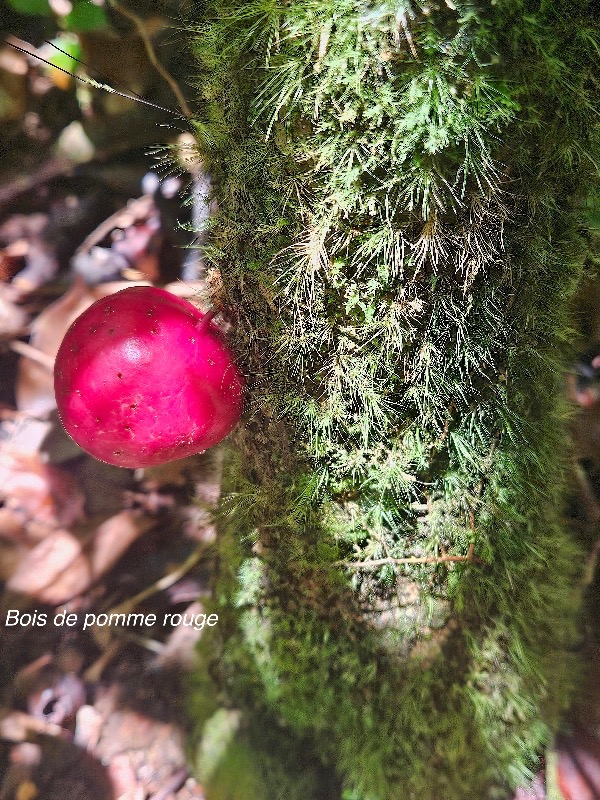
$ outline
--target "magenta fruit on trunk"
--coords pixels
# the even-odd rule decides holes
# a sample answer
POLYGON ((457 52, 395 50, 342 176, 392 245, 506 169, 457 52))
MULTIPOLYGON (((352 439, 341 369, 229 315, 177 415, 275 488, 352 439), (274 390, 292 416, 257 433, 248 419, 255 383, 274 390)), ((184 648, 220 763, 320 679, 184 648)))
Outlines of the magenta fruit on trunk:
POLYGON ((156 465, 198 453, 218 443, 235 427, 242 413, 244 382, 220 331, 194 306, 162 289, 151 287, 131 287, 99 300, 78 317, 66 333, 57 355, 55 367, 55 392, 59 415, 67 432, 83 449, 100 460, 117 466, 133 468, 156 465))

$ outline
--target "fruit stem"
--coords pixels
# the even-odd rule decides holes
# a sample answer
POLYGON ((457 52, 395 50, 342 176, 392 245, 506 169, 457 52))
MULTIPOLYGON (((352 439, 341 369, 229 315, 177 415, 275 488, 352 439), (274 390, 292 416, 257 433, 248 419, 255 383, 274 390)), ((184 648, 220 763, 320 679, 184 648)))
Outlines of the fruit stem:
POLYGON ((217 315, 218 311, 215 307, 211 307, 204 315, 200 321, 196 325, 198 331, 202 331, 209 325, 213 318, 217 315))

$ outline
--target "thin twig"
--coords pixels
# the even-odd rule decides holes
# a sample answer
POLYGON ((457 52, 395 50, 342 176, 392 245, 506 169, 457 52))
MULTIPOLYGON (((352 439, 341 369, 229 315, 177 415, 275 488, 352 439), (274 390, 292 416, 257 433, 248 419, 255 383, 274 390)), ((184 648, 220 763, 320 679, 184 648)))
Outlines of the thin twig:
POLYGON ((140 103, 148 106, 179 115, 178 112, 159 105, 140 97, 139 95, 132 95, 129 93, 119 91, 108 85, 102 84, 91 78, 83 76, 60 67, 37 54, 26 49, 18 46, 8 40, 6 43, 13 48, 42 62, 56 70, 66 74, 80 82, 108 92, 140 103))
POLYGON ((126 643, 122 640, 113 639, 104 651, 99 657, 84 673, 84 680, 88 683, 93 684, 98 682, 107 666, 119 653, 126 643))
POLYGON ((335 565, 342 566, 352 569, 373 569, 387 565, 416 564, 433 564, 450 563, 467 562, 481 564, 486 564, 483 560, 469 554, 453 556, 452 555, 438 556, 415 557, 395 558, 386 558, 352 562, 343 560, 335 562, 335 565))
POLYGON ((177 83, 173 77, 159 61, 143 21, 135 14, 130 10, 124 7, 116 0, 109 0, 112 7, 128 19, 135 25, 144 44, 149 60, 164 80, 168 83, 176 97, 182 111, 186 118, 190 118, 192 114, 191 110, 177 83))
POLYGON ((201 542, 184 562, 150 586, 146 588, 133 597, 128 599, 111 609, 108 614, 117 614, 128 613, 146 599, 172 586, 196 565, 211 547, 213 543, 201 542))

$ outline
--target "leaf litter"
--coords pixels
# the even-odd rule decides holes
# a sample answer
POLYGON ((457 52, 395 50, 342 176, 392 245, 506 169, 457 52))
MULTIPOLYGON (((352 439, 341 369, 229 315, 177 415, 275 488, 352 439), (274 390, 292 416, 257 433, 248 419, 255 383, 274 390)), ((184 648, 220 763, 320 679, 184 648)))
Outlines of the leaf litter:
MULTIPOLYGON (((160 625, 165 613, 180 613, 191 620, 204 614, 202 596, 209 596, 215 531, 210 514, 219 497, 221 464, 219 451, 142 471, 115 469, 83 453, 65 434, 55 411, 52 367, 57 350, 71 322, 97 299, 132 285, 161 285, 194 303, 204 287, 182 249, 180 181, 166 185, 154 173, 137 175, 138 193, 124 177, 118 190, 107 193, 104 180, 75 175, 71 163, 48 155, 46 162, 31 168, 26 182, 7 182, 0 198, 0 463, 0 576, 4 585, 0 612, 1 662, 0 739, 5 741, 1 800, 71 798, 125 800, 200 800, 204 792, 189 771, 184 744, 188 723, 182 701, 184 673, 195 664, 194 648, 203 631, 191 625, 160 625), (124 609, 157 623, 131 627, 80 624, 85 615, 114 614, 124 609), (74 625, 52 625, 55 615, 63 613, 77 620, 74 625), (9 611, 31 624, 6 625, 9 611), (183 261, 188 263, 185 282, 181 281, 183 261)), ((31 130, 37 137, 42 121, 31 130)))

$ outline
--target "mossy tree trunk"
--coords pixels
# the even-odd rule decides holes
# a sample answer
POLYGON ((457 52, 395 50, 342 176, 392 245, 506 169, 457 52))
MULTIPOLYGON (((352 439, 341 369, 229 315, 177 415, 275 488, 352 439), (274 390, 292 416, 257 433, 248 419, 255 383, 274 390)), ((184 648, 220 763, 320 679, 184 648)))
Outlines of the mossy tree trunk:
MULTIPOLYGON (((386 800, 501 797, 527 775, 566 702, 572 665, 566 653, 574 632, 579 553, 561 519, 569 454, 564 430, 563 371, 569 348, 569 300, 580 281, 587 254, 582 209, 598 173, 598 7, 587 0, 452 2, 328 0, 204 0, 204 22, 192 31, 199 68, 198 143, 215 179, 218 206, 206 250, 216 300, 227 304, 235 324, 232 334, 250 381, 246 422, 229 446, 222 524, 221 567, 216 593, 221 623, 206 639, 197 708, 202 723, 223 703, 245 713, 233 750, 239 797, 336 797, 318 761, 334 770, 346 798, 386 800)), ((223 787, 227 770, 221 769, 213 785, 223 787)))

